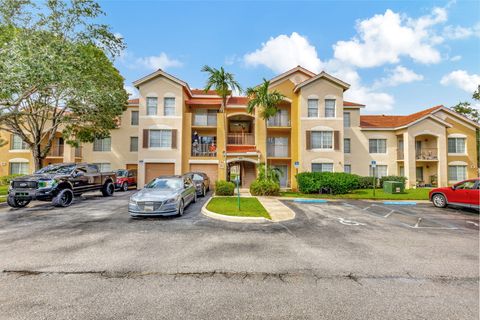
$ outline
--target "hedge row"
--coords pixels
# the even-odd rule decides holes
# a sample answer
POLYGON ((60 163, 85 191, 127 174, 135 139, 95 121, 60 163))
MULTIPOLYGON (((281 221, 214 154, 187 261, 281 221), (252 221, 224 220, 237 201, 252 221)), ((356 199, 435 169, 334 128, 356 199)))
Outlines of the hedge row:
POLYGON ((275 196, 279 195, 280 189, 279 183, 275 182, 276 181, 268 180, 256 179, 250 186, 250 193, 255 196, 275 196))
MULTIPOLYGON (((322 193, 343 194, 348 193, 356 189, 368 189, 373 188, 373 177, 364 177, 353 174, 345 173, 319 172, 305 172, 297 175, 297 180, 300 192, 308 194, 309 193, 322 193)), ((406 179, 405 177, 397 176, 385 176, 380 179, 376 179, 377 187, 383 187, 383 181, 397 181, 405 183, 406 179)))
POLYGON ((218 180, 217 182, 216 180, 215 191, 216 195, 223 196, 233 196, 234 194, 235 184, 232 182, 228 182, 224 180, 218 180))

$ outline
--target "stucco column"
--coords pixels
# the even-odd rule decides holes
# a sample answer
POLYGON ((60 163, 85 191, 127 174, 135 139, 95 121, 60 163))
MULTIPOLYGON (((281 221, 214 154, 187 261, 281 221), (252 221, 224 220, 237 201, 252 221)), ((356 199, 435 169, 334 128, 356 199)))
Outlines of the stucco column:
POLYGON ((448 176, 447 153, 447 138, 446 134, 444 135, 437 136, 438 161, 437 165, 438 185, 440 187, 444 187, 448 185, 448 176))
POLYGON ((74 147, 69 144, 65 143, 64 145, 63 162, 67 163, 71 163, 75 162, 75 147, 74 147))
POLYGON ((224 154, 226 150, 226 146, 225 145, 227 128, 225 120, 226 117, 224 113, 217 113, 217 133, 216 131, 217 139, 217 158, 219 163, 218 170, 218 180, 226 180, 226 166, 224 154))
POLYGON ((406 131, 403 135, 404 147, 404 171, 407 178, 406 184, 406 188, 413 188, 416 184, 416 172, 415 149, 415 138, 406 131))

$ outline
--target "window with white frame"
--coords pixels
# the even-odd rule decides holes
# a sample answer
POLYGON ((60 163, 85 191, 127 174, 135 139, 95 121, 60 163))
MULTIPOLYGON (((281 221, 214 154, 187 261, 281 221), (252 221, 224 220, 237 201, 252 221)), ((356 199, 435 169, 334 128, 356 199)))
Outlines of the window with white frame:
POLYGON ((151 116, 153 115, 157 115, 158 103, 158 98, 156 97, 148 97, 146 98, 147 110, 146 108, 147 115, 151 116))
POLYGON ((175 114, 175 98, 171 97, 167 97, 165 98, 164 99, 164 116, 174 116, 175 114))
POLYGON ((325 117, 327 118, 331 118, 335 117, 335 107, 336 101, 333 99, 326 99, 325 102, 325 117))
POLYGON ((343 121, 344 127, 351 127, 351 119, 350 114, 351 116, 350 112, 344 112, 343 115, 343 121))
POLYGON ((17 174, 28 174, 29 172, 29 163, 27 162, 10 162, 9 164, 10 166, 9 171, 10 175, 17 174))
POLYGON ((134 126, 138 126, 139 122, 139 112, 137 111, 131 111, 131 125, 134 126))
POLYGON ((385 139, 369 139, 369 153, 386 153, 387 151, 386 144, 387 146, 387 140, 385 139))
POLYGON ((464 138, 448 138, 448 153, 452 153, 465 154, 466 150, 466 139, 464 138))
POLYGON ((110 172, 111 170, 111 164, 109 163, 94 163, 94 166, 95 164, 98 168, 98 171, 101 172, 110 172))
POLYGON ((130 151, 133 152, 137 152, 138 150, 138 137, 130 137, 130 151))
POLYGON ((312 131, 311 134, 311 148, 314 149, 333 149, 333 131, 312 131))
POLYGON ((111 138, 109 137, 101 139, 95 139, 93 145, 93 151, 103 152, 110 151, 111 151, 111 138))
POLYGON ((344 165, 344 172, 347 173, 351 173, 351 165, 346 165, 348 164, 344 165))
POLYGON ((333 172, 333 163, 312 163, 312 172, 333 172))
POLYGON ((448 168, 448 180, 451 181, 461 181, 466 179, 467 177, 467 166, 465 165, 449 165, 448 168))
POLYGON ((350 138, 345 138, 344 141, 344 153, 350 153, 351 151, 351 142, 350 138))
POLYGON ((369 169, 369 174, 370 176, 374 176, 375 174, 375 177, 380 178, 384 176, 387 176, 387 165, 376 165, 376 166, 374 169, 370 164, 369 169))
POLYGON ((308 99, 308 117, 310 117, 314 118, 318 117, 318 99, 308 99))
POLYGON ((152 148, 171 148, 172 146, 172 131, 170 130, 150 130, 149 137, 149 147, 152 148))
POLYGON ((10 149, 13 150, 27 150, 28 148, 28 146, 22 139, 19 135, 14 134, 13 136, 12 134, 12 139, 10 149))

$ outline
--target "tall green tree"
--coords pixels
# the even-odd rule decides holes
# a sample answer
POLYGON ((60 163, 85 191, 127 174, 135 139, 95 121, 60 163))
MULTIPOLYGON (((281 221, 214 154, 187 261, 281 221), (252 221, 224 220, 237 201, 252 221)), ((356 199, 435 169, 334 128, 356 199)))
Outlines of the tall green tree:
POLYGON ((235 79, 233 74, 225 71, 223 67, 219 69, 205 65, 201 71, 208 73, 208 78, 204 88, 205 92, 207 92, 213 88, 216 92, 222 99, 222 103, 220 111, 223 112, 226 106, 228 96, 230 95, 233 90, 237 90, 239 93, 243 91, 240 85, 235 79))
MULTIPOLYGON (((276 115, 279 111, 279 104, 284 100, 285 96, 276 90, 271 91, 269 87, 271 83, 267 80, 263 78, 263 83, 256 87, 247 88, 246 93, 249 98, 247 106, 247 113, 254 114, 256 109, 259 115, 264 121, 265 129, 265 133, 267 133, 267 124, 268 120, 276 115)), ((265 163, 265 177, 268 177, 268 165, 266 160, 265 163)))
MULTIPOLYGON (((477 108, 472 107, 470 102, 466 102, 464 101, 457 104, 451 107, 451 109, 458 113, 463 115, 473 121, 480 123, 480 112, 477 108)), ((476 136, 477 158, 477 168, 480 168, 480 130, 476 128, 476 136)), ((480 102, 480 84, 474 94, 473 92, 472 99, 480 102)))
POLYGON ((95 139, 109 136, 109 131, 117 126, 118 119, 126 106, 128 96, 123 87, 124 80, 111 61, 125 46, 122 39, 115 36, 106 25, 96 24, 92 21, 103 14, 99 5, 91 0, 72 0, 68 2, 56 0, 49 0, 39 3, 28 0, 0 0, 0 129, 20 136, 30 149, 34 158, 35 168, 39 169, 52 146, 56 131, 61 132, 66 142, 75 146, 82 142, 91 142, 95 139))

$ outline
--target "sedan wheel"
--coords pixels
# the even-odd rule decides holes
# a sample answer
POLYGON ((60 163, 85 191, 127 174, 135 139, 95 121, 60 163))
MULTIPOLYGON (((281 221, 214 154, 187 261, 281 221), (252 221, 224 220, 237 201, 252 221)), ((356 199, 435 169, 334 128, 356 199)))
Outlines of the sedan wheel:
POLYGON ((177 211, 178 216, 182 216, 184 212, 184 204, 183 200, 181 200, 179 206, 178 213, 177 211))
POLYGON ((435 207, 443 208, 446 207, 447 203, 445 197, 441 194, 436 194, 432 197, 432 201, 435 207))

